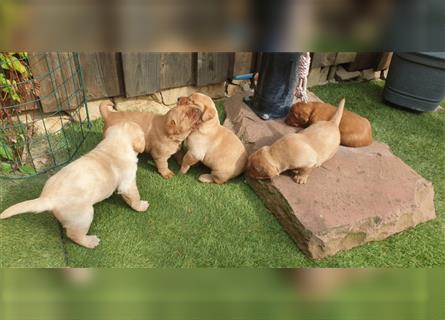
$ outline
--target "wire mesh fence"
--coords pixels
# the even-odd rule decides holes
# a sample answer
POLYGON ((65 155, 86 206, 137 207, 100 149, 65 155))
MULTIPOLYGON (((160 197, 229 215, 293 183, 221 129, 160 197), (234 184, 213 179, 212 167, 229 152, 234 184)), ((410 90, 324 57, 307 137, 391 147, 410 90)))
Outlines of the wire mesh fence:
POLYGON ((86 126, 89 126, 89 120, 81 68, 78 53, 18 53, 0 52, 0 178, 22 178, 32 176, 44 172, 68 162, 72 159, 86 138, 86 126))

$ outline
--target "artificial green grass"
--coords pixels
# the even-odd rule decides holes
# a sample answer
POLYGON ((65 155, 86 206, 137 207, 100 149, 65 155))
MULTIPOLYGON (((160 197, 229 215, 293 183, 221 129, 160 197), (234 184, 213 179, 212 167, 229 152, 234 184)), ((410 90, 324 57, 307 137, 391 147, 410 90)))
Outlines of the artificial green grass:
POLYGON ((390 270, 373 273, 359 279, 344 279, 337 287, 319 296, 307 297, 294 279, 299 270, 245 270, 241 269, 175 270, 137 269, 91 270, 91 281, 80 285, 71 280, 61 270, 0 270, 1 314, 3 320, 42 319, 48 320, 93 319, 194 319, 290 319, 294 320, 315 319, 345 320, 349 319, 372 320, 388 320, 417 319, 440 320, 441 304, 432 305, 433 299, 443 297, 443 273, 438 270, 390 270))
MULTIPOLYGON (((63 244, 61 241, 61 232, 58 221, 51 214, 43 214, 39 215, 29 214, 24 214, 10 219, 9 221, 4 220, 0 220, 0 267, 65 267, 66 263, 63 244)), ((47 177, 43 176, 38 176, 28 180, 20 180, 8 181, 0 180, 0 211, 2 211, 11 205, 24 200, 38 197, 47 177)))
MULTIPOLYGON (((131 210, 119 196, 115 195, 95 206, 95 217, 90 232, 102 239, 101 244, 94 250, 85 249, 73 243, 60 233, 57 222, 48 213, 36 215, 28 214, 0 221, 1 243, 1 266, 60 266, 64 264, 74 267, 290 267, 396 267, 445 265, 444 232, 444 158, 443 151, 445 113, 430 113, 418 114, 385 106, 381 100, 382 82, 331 85, 313 88, 314 92, 324 100, 335 104, 342 95, 347 97, 347 108, 368 117, 373 124, 375 137, 389 144, 393 151, 427 179, 433 181, 436 193, 435 204, 439 218, 383 241, 368 244, 317 262, 306 258, 296 247, 276 220, 246 183, 243 176, 221 186, 204 184, 197 181, 197 176, 209 170, 202 166, 195 167, 185 176, 176 175, 172 180, 165 180, 159 175, 147 156, 140 156, 137 178, 141 196, 150 202, 150 209, 143 214, 131 210)), ((3 187, 0 191, 0 211, 13 203, 36 197, 48 175, 20 181, 0 181, 3 187)), ((93 148, 101 138, 102 121, 98 120, 93 125, 79 155, 93 148)), ((222 102, 217 102, 220 117, 223 121, 222 102)), ((178 171, 178 166, 171 160, 170 165, 174 172, 178 171)))
MULTIPOLYGON (((391 237, 386 240, 369 244, 341 254, 336 257, 324 260, 322 264, 326 266, 391 266, 396 267, 445 265, 445 112, 419 113, 386 105, 382 99, 383 81, 372 81, 367 83, 333 84, 317 87, 310 89, 321 99, 332 104, 336 105, 341 97, 346 97, 346 108, 367 117, 372 122, 374 138, 388 144, 395 155, 399 157, 425 178, 433 182, 435 193, 434 201, 437 215, 437 219, 420 225, 415 228, 391 237), (341 257, 345 258, 339 265, 341 257)), ((445 106, 445 100, 441 105, 445 106)))

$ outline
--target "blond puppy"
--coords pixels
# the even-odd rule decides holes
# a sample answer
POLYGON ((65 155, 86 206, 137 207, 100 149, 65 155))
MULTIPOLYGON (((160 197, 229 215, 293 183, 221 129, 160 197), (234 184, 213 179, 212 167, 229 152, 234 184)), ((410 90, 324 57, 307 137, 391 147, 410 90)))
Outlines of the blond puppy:
POLYGON ((99 108, 104 121, 104 130, 117 123, 125 121, 132 121, 138 124, 144 132, 145 136, 145 152, 150 154, 155 162, 159 173, 166 179, 172 178, 175 174, 168 168, 168 159, 177 152, 181 144, 196 126, 200 123, 201 111, 197 108, 193 106, 184 106, 172 108, 164 115, 147 112, 133 112, 129 111, 115 112, 112 111, 113 104, 108 101, 101 103, 99 108))
POLYGON ((215 104, 211 98, 201 93, 195 93, 187 97, 182 97, 178 98, 178 106, 189 105, 193 105, 199 107, 202 112, 202 123, 190 134, 186 140, 188 150, 182 160, 181 173, 184 174, 197 162, 201 162, 211 169, 211 174, 204 174, 199 177, 200 182, 221 184, 239 175, 244 171, 247 160, 247 152, 244 146, 237 136, 231 131, 220 124, 215 104))
POLYGON ((265 179, 277 176, 284 171, 291 170, 294 174, 293 180, 299 184, 305 184, 312 169, 320 166, 326 161, 333 157, 337 150, 340 144, 340 136, 339 125, 344 109, 345 100, 342 99, 335 113, 329 121, 320 121, 297 133, 285 135, 270 146, 266 146, 259 149, 249 156, 247 167, 247 172, 249 176, 258 179, 265 179))
POLYGON ((52 211, 54 215, 60 222, 66 230, 68 237, 78 244, 87 248, 95 248, 99 243, 99 238, 94 235, 87 235, 93 219, 94 212, 93 205, 111 196, 116 188, 130 207, 137 211, 146 211, 149 206, 148 201, 141 201, 136 183, 137 155, 144 151, 145 143, 144 134, 140 127, 134 122, 122 122, 108 128, 105 133, 105 137, 92 151, 63 168, 46 182, 39 198, 22 202, 8 208, 0 215, 0 219, 5 219, 22 213, 29 212, 39 213, 45 211, 52 211))

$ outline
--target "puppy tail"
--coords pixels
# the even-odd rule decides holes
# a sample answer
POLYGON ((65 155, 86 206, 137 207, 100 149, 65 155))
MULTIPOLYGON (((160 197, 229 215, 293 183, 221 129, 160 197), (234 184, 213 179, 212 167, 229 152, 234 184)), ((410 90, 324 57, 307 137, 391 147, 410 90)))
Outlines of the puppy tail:
POLYGON ((44 198, 38 198, 36 199, 30 200, 19 203, 12 206, 3 211, 0 215, 0 219, 4 219, 20 214, 28 212, 39 213, 45 211, 51 210, 52 208, 51 203, 48 199, 44 198))
POLYGON ((101 115, 104 120, 106 120, 110 111, 110 107, 113 108, 114 108, 114 104, 110 101, 105 101, 100 104, 99 109, 101 115))
POLYGON ((331 121, 335 123, 338 128, 341 120, 344 110, 345 102, 345 98, 342 98, 335 113, 330 120, 331 121))

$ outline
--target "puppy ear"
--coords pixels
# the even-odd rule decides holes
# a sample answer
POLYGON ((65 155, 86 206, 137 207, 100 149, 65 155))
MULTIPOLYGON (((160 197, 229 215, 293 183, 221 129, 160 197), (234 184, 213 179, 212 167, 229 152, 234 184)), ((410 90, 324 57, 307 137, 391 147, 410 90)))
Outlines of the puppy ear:
POLYGON ((189 102, 189 98, 184 96, 180 96, 182 97, 178 97, 177 102, 178 105, 182 105, 190 103, 189 102))
POLYGON ((293 126, 297 124, 296 121, 294 112, 291 108, 291 110, 288 114, 285 120, 285 123, 288 125, 293 126))
POLYGON ((204 110, 201 117, 201 120, 204 122, 208 121, 212 119, 216 116, 216 111, 215 109, 210 107, 206 105, 204 108, 204 110))
POLYGON ((309 121, 310 113, 306 110, 304 110, 301 115, 303 120, 305 121, 306 124, 309 121))
POLYGON ((197 120, 201 119, 202 113, 200 109, 196 107, 193 107, 186 111, 186 117, 190 119, 197 120))

